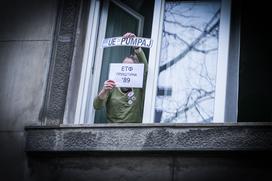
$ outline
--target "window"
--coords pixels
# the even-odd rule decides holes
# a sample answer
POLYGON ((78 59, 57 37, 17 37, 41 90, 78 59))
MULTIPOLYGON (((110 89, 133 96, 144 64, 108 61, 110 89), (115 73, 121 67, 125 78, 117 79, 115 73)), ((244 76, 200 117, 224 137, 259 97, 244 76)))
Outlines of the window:
MULTIPOLYGON (((107 12, 101 21, 102 22, 107 22, 105 30, 101 30, 101 37, 116 37, 122 35, 125 31, 131 32, 135 32, 138 36, 142 36, 144 17, 124 4, 116 1, 111 1, 105 3, 103 7, 105 12, 107 12), (122 19, 122 21, 119 20, 122 19)), ((97 71, 101 66, 101 70, 94 73, 99 81, 98 88, 100 89, 103 85, 104 81, 106 81, 108 77, 108 72, 109 72, 108 68, 110 63, 118 63, 126 56, 130 54, 130 47, 113 47, 111 48, 100 49, 101 55, 103 53, 102 57, 102 61, 98 63, 95 68, 97 71)), ((102 123, 106 121, 105 110, 100 111, 96 111, 94 121, 96 123, 102 123)), ((88 116, 91 118, 92 120, 92 116, 88 116)), ((96 92, 98 91, 93 91, 96 92)))
POLYGON ((91 2, 88 28, 78 98, 76 114, 76 124, 91 123, 102 123, 106 121, 104 112, 95 112, 92 107, 92 101, 97 94, 102 84, 107 79, 108 67, 110 62, 118 61, 130 52, 130 49, 126 47, 117 47, 106 49, 102 49, 100 44, 104 38, 109 37, 119 36, 128 31, 135 32, 138 36, 151 37, 154 41, 154 45, 149 52, 145 50, 149 61, 149 71, 148 69, 146 96, 142 123, 147 123, 162 122, 160 123, 225 122, 225 112, 226 86, 227 79, 229 38, 230 34, 230 0, 184 1, 166 1, 162 0, 154 1, 124 1, 106 0, 102 2, 97 0, 91 2), (118 20, 122 17, 122 21, 118 20))
POLYGON ((216 84, 218 48, 220 17, 220 2, 216 1, 212 2, 193 2, 171 1, 166 1, 164 11, 161 48, 160 49, 159 69, 157 81, 157 93, 155 101, 155 122, 212 122, 214 113, 214 105, 216 84))

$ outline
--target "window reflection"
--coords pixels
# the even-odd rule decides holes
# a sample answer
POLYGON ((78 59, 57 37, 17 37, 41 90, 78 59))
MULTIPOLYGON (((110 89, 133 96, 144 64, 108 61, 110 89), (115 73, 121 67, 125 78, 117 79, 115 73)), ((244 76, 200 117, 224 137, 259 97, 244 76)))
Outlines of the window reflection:
POLYGON ((156 97, 155 122, 171 123, 182 122, 212 122, 213 118, 216 72, 218 48, 218 38, 220 18, 220 3, 216 1, 202 2, 183 2, 177 1, 173 2, 167 1, 165 5, 161 51, 159 68, 157 96, 156 97))

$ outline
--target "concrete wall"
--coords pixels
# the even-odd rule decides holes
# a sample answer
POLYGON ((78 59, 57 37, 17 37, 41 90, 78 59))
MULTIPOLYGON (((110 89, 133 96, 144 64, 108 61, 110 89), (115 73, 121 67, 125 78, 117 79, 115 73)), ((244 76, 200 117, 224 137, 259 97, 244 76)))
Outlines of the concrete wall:
POLYGON ((199 181, 256 181, 271 180, 271 157, 270 153, 247 153, 243 152, 239 153, 227 153, 209 152, 205 153, 201 152, 180 153, 176 152, 156 153, 137 153, 133 152, 129 153, 112 153, 107 152, 101 153, 81 153, 74 154, 45 154, 33 155, 29 161, 32 168, 32 180, 45 181, 53 180, 62 181, 111 181, 199 181))
POLYGON ((156 124, 112 124, 85 126, 63 126, 59 127, 45 126, 31 126, 26 128, 26 150, 28 154, 28 165, 31 171, 31 179, 36 181, 46 181, 50 180, 65 181, 101 181, 107 180, 116 181, 129 181, 133 180, 146 181, 188 181, 192 180, 223 181, 237 181, 244 180, 249 181, 266 180, 270 177, 272 168, 272 157, 271 153, 272 147, 272 123, 241 123, 229 124, 231 123, 217 124, 213 123, 211 124, 156 124))
POLYGON ((24 151, 25 138, 24 137, 24 126, 31 124, 40 124, 39 115, 43 105, 43 100, 46 88, 47 77, 49 66, 53 36, 57 10, 57 0, 2 0, 0 7, 0 98, 0 142, 1 148, 0 153, 0 172, 1 178, 8 178, 5 180, 20 180, 27 179, 28 170, 27 169, 26 157, 24 151))

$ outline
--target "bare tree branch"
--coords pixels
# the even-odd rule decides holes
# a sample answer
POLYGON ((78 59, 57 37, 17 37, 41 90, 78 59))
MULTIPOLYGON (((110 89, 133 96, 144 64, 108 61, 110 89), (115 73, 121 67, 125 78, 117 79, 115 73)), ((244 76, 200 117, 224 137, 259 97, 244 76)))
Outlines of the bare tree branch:
POLYGON ((174 38, 179 40, 188 46, 190 46, 190 44, 179 36, 177 34, 173 33, 163 30, 163 33, 166 35, 173 36, 174 38))
MULTIPOLYGON (((169 36, 173 36, 174 38, 179 40, 185 44, 186 44, 187 48, 188 47, 192 46, 186 41, 179 36, 177 34, 173 33, 163 30, 163 32, 164 34, 169 36)), ((212 51, 216 51, 218 49, 216 48, 215 48, 207 50, 203 50, 199 49, 194 46, 195 47, 191 47, 191 49, 197 52, 201 53, 206 54, 212 51)))
POLYGON ((182 52, 177 56, 168 62, 164 64, 159 67, 159 72, 161 72, 172 66, 178 62, 190 52, 202 39, 203 38, 208 34, 209 34, 219 26, 220 21, 218 17, 220 12, 220 10, 219 9, 207 24, 205 27, 203 32, 182 52))
POLYGON ((199 28, 191 25, 184 25, 181 23, 177 21, 175 21, 167 20, 165 17, 164 22, 174 24, 184 28, 188 28, 197 30, 197 31, 201 32, 204 31, 199 28))
MULTIPOLYGON (((214 90, 210 91, 206 91, 202 89, 192 89, 191 92, 187 98, 187 100, 185 104, 175 110, 174 114, 175 115, 170 118, 167 119, 170 121, 178 117, 182 114, 185 114, 186 117, 187 112, 192 109, 196 109, 196 106, 200 104, 199 103, 203 102, 212 98, 215 98, 212 96, 215 92, 214 90), (191 97, 193 96, 194 92, 197 92, 201 95, 198 95, 190 104, 190 100, 194 98, 191 97)), ((198 108, 197 111, 199 111, 198 108)), ((166 112, 165 110, 164 112, 166 112)))

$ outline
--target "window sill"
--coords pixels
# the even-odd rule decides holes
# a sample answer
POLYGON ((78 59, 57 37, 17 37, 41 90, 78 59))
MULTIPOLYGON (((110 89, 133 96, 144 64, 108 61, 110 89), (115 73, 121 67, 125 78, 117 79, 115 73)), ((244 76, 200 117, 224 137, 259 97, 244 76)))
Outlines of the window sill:
POLYGON ((84 125, 60 125, 59 127, 45 126, 28 126, 25 128, 26 136, 26 152, 51 152, 90 151, 272 151, 272 123, 214 123, 212 124, 106 124, 84 125))

